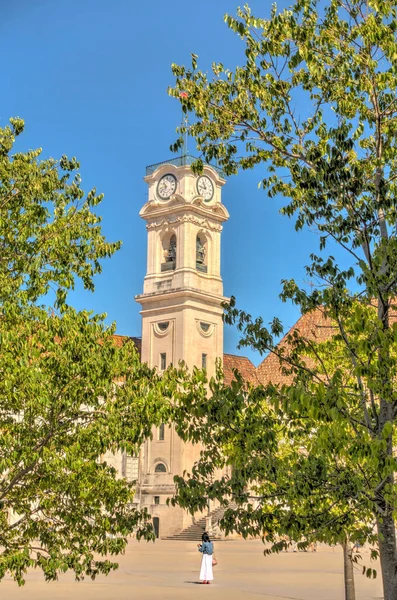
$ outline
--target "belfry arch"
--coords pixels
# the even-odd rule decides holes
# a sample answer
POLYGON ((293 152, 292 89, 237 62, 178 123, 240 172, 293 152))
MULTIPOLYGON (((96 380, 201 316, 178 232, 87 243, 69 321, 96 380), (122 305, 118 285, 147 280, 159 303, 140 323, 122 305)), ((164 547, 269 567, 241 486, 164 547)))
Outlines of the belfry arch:
POLYGON ((161 239, 161 257, 160 255, 161 263, 161 271, 163 272, 176 269, 177 260, 177 237, 175 232, 172 231, 164 233, 161 239))

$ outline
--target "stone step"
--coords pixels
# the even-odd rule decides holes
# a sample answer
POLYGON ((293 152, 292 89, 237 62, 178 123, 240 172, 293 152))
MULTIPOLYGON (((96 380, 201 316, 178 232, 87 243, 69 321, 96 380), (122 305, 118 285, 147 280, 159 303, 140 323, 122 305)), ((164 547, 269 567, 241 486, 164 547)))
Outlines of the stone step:
MULTIPOLYGON (((179 533, 175 535, 170 535, 167 537, 162 539, 168 542, 168 541, 179 542, 190 542, 201 543, 201 535, 195 536, 183 535, 179 533)), ((222 538, 218 536, 213 536, 212 534, 211 538, 211 542, 219 542, 222 538)))
MULTIPOLYGON (((161 538, 165 541, 175 541, 188 542, 201 543, 201 536, 195 538, 189 537, 173 536, 169 536, 165 538, 161 538)), ((215 537, 211 536, 211 541, 215 542, 216 541, 220 541, 223 539, 219 537, 215 537)))
MULTIPOLYGON (((204 516, 197 521, 180 532, 180 533, 165 537, 164 540, 196 541, 201 541, 202 534, 204 533, 206 527, 207 517, 204 516)), ((223 516, 225 509, 224 507, 219 507, 210 513, 210 516, 213 522, 219 520, 223 516)), ((212 534, 211 539, 216 540, 220 540, 223 539, 219 536, 214 537, 212 534)))

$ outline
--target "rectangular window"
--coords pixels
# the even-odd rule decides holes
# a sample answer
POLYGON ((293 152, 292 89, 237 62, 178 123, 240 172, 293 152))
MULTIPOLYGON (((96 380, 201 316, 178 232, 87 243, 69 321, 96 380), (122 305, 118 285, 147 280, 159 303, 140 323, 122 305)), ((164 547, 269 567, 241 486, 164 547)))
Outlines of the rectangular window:
POLYGON ((207 354, 203 353, 202 356, 202 369, 207 369, 207 354))
POLYGON ((159 505, 160 503, 160 496, 154 496, 154 503, 155 505, 159 505))
POLYGON ((166 353, 160 353, 160 368, 161 370, 165 370, 166 368, 166 353))
POLYGON ((158 435, 158 440, 160 441, 164 441, 165 437, 165 425, 163 424, 161 424, 159 428, 158 435))
POLYGON ((137 481, 138 477, 139 460, 138 457, 125 454, 124 457, 124 465, 123 474, 126 479, 131 482, 133 481, 137 481))

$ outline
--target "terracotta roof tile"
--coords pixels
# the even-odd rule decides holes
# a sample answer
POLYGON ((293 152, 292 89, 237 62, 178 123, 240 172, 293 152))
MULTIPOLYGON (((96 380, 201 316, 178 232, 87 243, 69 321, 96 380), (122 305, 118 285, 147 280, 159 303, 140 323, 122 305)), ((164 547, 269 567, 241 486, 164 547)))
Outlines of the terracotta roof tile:
POLYGON ((134 343, 138 352, 139 356, 141 356, 141 339, 142 338, 119 335, 115 334, 113 337, 115 344, 119 347, 121 347, 124 342, 128 340, 132 340, 134 343))
POLYGON ((246 357, 242 356, 238 356, 230 354, 224 354, 223 361, 224 375, 225 379, 224 380, 226 384, 230 384, 232 380, 236 379, 232 370, 237 369, 245 380, 249 382, 257 385, 260 383, 257 377, 256 373, 256 369, 252 362, 246 357))
MULTIPOLYGON (((277 347, 280 348, 287 347, 288 343, 288 336, 295 331, 299 331, 302 336, 321 342, 326 340, 332 336, 335 330, 330 320, 325 317, 322 310, 319 308, 303 315, 281 340, 277 347)), ((256 370, 258 379, 263 385, 271 382, 275 384, 290 383, 294 377, 282 373, 282 371, 279 358, 271 352, 262 362, 256 370)))

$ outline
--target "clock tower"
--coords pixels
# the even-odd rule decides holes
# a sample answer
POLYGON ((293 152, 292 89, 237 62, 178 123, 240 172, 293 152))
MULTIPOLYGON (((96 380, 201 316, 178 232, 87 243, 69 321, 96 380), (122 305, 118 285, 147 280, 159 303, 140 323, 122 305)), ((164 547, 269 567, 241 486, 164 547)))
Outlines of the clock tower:
MULTIPOLYGON (((205 165, 202 175, 194 175, 190 166, 192 159, 186 156, 148 167, 145 180, 148 185, 148 200, 139 214, 146 221, 148 234, 147 267, 143 293, 135 297, 142 307, 142 343, 141 360, 160 371, 183 360, 191 370, 195 366, 206 369, 209 377, 214 375, 216 359, 223 359, 223 323, 222 318, 223 286, 220 269, 221 236, 222 224, 230 216, 221 201, 221 191, 225 181, 217 168, 205 165)), ((181 509, 168 507, 165 502, 174 492, 173 476, 191 468, 197 456, 197 448, 181 442, 172 426, 164 425, 153 433, 153 439, 146 442, 141 452, 139 486, 140 504, 147 507, 153 518, 155 528, 161 538, 179 532, 191 523, 191 517, 181 509)))

